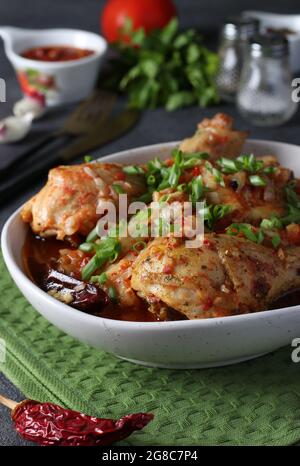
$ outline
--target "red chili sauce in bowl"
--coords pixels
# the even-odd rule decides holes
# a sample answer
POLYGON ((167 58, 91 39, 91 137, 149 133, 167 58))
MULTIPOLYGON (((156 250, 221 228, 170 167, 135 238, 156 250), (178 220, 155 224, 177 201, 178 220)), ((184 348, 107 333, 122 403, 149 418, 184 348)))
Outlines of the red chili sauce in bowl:
POLYGON ((47 46, 43 46, 27 49, 20 54, 23 57, 28 59, 41 61, 52 62, 60 62, 64 61, 77 60, 91 55, 95 53, 93 50, 79 48, 70 46, 56 45, 49 45, 47 46))

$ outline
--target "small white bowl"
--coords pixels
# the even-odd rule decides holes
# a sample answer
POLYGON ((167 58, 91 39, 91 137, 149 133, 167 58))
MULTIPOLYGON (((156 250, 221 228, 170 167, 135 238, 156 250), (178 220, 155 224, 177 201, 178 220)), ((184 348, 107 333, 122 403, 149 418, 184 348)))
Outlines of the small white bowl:
POLYGON ((15 70, 24 94, 29 95, 33 93, 40 94, 45 97, 47 106, 53 106, 78 101, 86 97, 92 90, 96 82, 100 65, 107 49, 107 42, 99 35, 87 31, 71 29, 54 29, 32 30, 5 26, 0 28, 0 35, 4 40, 6 54, 15 70), (93 54, 77 60, 54 62, 41 61, 24 58, 20 54, 29 48, 56 45, 70 46, 93 50, 93 54))
POLYGON ((289 46, 290 60, 290 65, 292 72, 296 72, 300 70, 300 14, 282 14, 272 13, 260 11, 251 10, 243 11, 243 15, 247 17, 257 18, 260 22, 260 27, 262 32, 265 32, 268 28, 279 29, 286 28, 292 30, 295 34, 287 34, 286 37, 288 41, 289 46))
MULTIPOLYGON (((23 294, 37 311, 61 330, 79 340, 133 362, 149 366, 181 369, 210 367, 231 364, 253 358, 291 344, 292 339, 300 336, 300 306, 235 316, 200 320, 161 322, 127 322, 98 317, 86 314, 58 301, 36 286, 24 273, 21 258, 22 248, 28 227, 20 220, 20 209, 7 220, 2 233, 2 249, 5 262, 13 279, 23 294)), ((282 164, 293 169, 296 175, 300 176, 300 147, 293 145, 268 141, 248 140, 244 148, 244 152, 252 152, 257 155, 276 154, 282 164)), ((101 161, 110 162, 142 163, 156 156, 166 158, 177 143, 161 144, 124 151, 101 159, 101 161)))

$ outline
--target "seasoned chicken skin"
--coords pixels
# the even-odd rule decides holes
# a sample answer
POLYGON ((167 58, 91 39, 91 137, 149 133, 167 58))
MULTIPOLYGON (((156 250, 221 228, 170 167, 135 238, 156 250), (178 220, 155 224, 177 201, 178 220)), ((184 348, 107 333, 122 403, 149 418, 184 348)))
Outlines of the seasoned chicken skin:
POLYGON ((117 203, 118 196, 113 187, 114 183, 121 186, 123 192, 128 194, 129 198, 141 195, 145 190, 144 182, 142 177, 133 175, 125 175, 120 164, 99 163, 95 162, 71 166, 60 166, 49 171, 48 181, 43 189, 25 204, 21 214, 23 221, 30 224, 34 233, 44 237, 55 236, 60 239, 79 233, 86 236, 96 224, 100 216, 97 213, 97 207, 101 200, 117 203))
POLYGON ((262 245, 253 243, 245 239, 234 237, 224 234, 210 234, 205 236, 203 246, 199 248, 186 248, 182 240, 175 238, 157 238, 140 254, 133 267, 131 283, 133 288, 150 303, 155 301, 179 311, 189 319, 205 318, 253 312, 265 309, 277 298, 284 293, 300 286, 300 247, 292 247, 280 252, 262 245))
POLYGON ((247 132, 233 130, 233 119, 226 114, 218 113, 211 119, 206 118, 201 122, 199 123, 195 134, 191 137, 183 140, 179 147, 182 151, 187 153, 196 152, 208 152, 211 156, 211 160, 224 156, 231 158, 235 158, 240 154, 247 136, 247 132))

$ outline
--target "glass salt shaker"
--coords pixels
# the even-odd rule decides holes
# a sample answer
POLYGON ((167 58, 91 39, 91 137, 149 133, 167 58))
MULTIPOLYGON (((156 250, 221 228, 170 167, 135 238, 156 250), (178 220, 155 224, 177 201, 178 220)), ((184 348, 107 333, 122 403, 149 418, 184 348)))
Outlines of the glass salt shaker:
POLYGON ((258 35, 250 41, 247 58, 244 62, 237 98, 237 106, 242 116, 257 126, 274 126, 282 124, 290 119, 297 110, 298 104, 292 100, 292 89, 291 84, 292 78, 289 64, 288 41, 281 35, 258 35))
POLYGON ((246 18, 238 16, 229 19, 225 22, 221 32, 220 42, 218 52, 220 60, 219 70, 216 83, 217 85, 219 95, 223 100, 231 102, 235 101, 237 91, 239 83, 243 59, 248 46, 250 37, 258 33, 259 27, 259 20, 252 18, 246 18))

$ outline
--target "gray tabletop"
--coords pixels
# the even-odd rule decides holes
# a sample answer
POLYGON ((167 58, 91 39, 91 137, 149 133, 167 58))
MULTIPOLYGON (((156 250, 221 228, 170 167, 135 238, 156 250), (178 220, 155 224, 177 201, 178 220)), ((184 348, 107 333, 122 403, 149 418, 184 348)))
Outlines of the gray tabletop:
MULTIPOLYGON (((236 119, 236 125, 241 129, 249 129, 252 137, 281 141, 300 144, 300 114, 298 113, 291 122, 280 128, 263 129, 253 127, 241 119, 233 106, 224 105, 204 110, 197 108, 191 108, 178 111, 174 113, 168 113, 160 109, 155 111, 145 111, 139 123, 130 133, 94 152, 98 157, 117 151, 143 145, 173 140, 178 140, 188 135, 194 130, 196 123, 206 116, 212 115, 218 111, 228 112, 236 119)), ((55 27, 69 27, 85 29, 98 32, 98 23, 99 13, 104 3, 104 0, 86 0, 83 5, 82 0, 61 0, 54 3, 53 0, 41 0, 37 2, 33 0, 9 0, 9 2, 0 2, 0 16, 2 24, 32 28, 55 27)), ((216 32, 224 17, 241 11, 241 3, 236 0, 211 0, 207 2, 198 2, 191 0, 176 0, 182 27, 191 26, 199 28, 211 43, 215 42, 216 32)), ((71 107, 52 111, 35 124, 30 136, 18 144, 7 146, 0 146, 0 165, 28 147, 37 138, 51 130, 58 127, 71 109, 71 107)), ((0 43, 0 77, 6 79, 7 91, 7 103, 0 103, 0 118, 10 113, 13 102, 20 98, 20 91, 14 73, 5 57, 2 45, 0 43)), ((38 189, 46 180, 41 179, 26 189, 19 193, 3 206, 0 211, 0 230, 9 215, 38 189)), ((12 428, 8 412, 5 408, 0 407, 0 445, 29 445, 29 443, 20 439, 12 428)), ((287 13, 300 13, 300 8, 298 2, 294 0, 287 0, 283 2, 279 0, 264 0, 264 11, 275 11, 287 13)), ((0 392, 14 399, 19 400, 24 398, 17 388, 0 373, 0 392)), ((243 9, 261 9, 261 0, 245 0, 243 4, 243 9)))

